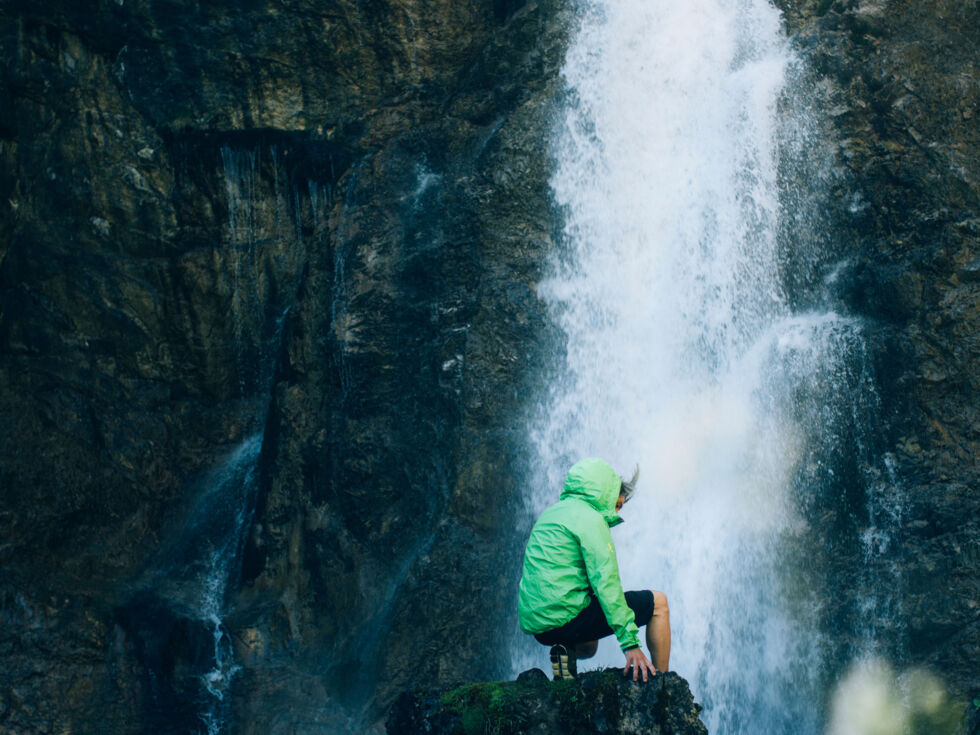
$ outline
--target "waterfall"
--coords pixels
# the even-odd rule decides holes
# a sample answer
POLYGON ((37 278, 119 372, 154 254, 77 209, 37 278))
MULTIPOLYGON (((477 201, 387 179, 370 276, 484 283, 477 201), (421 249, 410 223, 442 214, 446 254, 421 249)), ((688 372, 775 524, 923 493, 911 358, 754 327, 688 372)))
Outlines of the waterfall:
MULTIPOLYGON (((229 593, 236 587, 241 555, 253 514, 264 428, 245 438, 203 479, 192 510, 174 545, 163 571, 167 578, 157 583, 178 616, 194 621, 208 632, 207 640, 201 642, 204 663, 194 704, 203 735, 216 735, 226 731, 231 683, 241 667, 235 662, 231 639, 225 624, 229 593)), ((269 319, 262 260, 283 234, 279 152, 275 146, 270 147, 274 186, 272 193, 274 211, 264 211, 261 149, 236 150, 224 145, 220 151, 228 215, 224 253, 226 268, 231 277, 228 317, 233 346, 239 397, 244 400, 257 397, 263 402, 256 417, 248 407, 242 409, 242 425, 264 426, 274 364, 288 307, 274 320, 269 319)), ((310 183, 314 219, 317 215, 315 185, 310 183)))
MULTIPOLYGON (((807 565, 808 521, 803 506, 813 489, 833 484, 842 426, 851 426, 855 406, 873 403, 858 322, 828 307, 794 312, 791 303, 821 303, 820 298, 794 299, 784 286, 780 231, 785 218, 810 222, 805 213, 787 211, 780 189, 780 100, 786 96, 792 57, 776 10, 765 0, 597 0, 583 3, 563 71, 568 99, 553 136, 556 165, 551 184, 565 223, 559 250, 539 291, 565 335, 564 364, 531 432, 541 474, 528 506, 534 515, 555 501, 569 465, 583 456, 603 456, 624 475, 641 464, 639 489, 614 533, 625 589, 662 589, 669 597, 674 640, 670 667, 690 679, 711 733, 817 733, 823 724, 828 653, 819 622, 824 602, 807 565)), ((607 638, 592 665, 623 665, 615 639, 607 638)), ((541 653, 527 642, 516 653, 517 664, 540 665, 541 653)), ((822 237, 797 233, 796 241, 816 247, 822 237)), ((866 548, 883 543, 868 526, 866 548)), ((820 262, 820 258, 794 255, 795 261, 820 262)))
POLYGON ((262 433, 247 438, 207 480, 207 489, 199 501, 197 512, 199 526, 191 526, 200 536, 189 541, 201 552, 199 586, 191 603, 193 616, 211 630, 213 646, 212 667, 200 678, 207 693, 200 716, 207 735, 219 735, 225 720, 226 697, 233 678, 240 668, 234 661, 231 643, 223 621, 226 611, 226 597, 235 584, 234 576, 250 523, 257 478, 257 467, 262 441, 262 433))
MULTIPOLYGON (((261 324, 262 317, 257 307, 262 303, 258 276, 257 229, 257 214, 258 190, 260 186, 261 152, 258 147, 244 151, 234 150, 225 145, 221 150, 221 156, 228 212, 226 251, 232 278, 231 299, 229 313, 236 354, 236 368, 240 393, 243 397, 253 390, 261 379, 254 376, 254 358, 249 353, 249 348, 262 337, 257 326, 261 324)), ((278 189, 276 203, 278 212, 278 189)))
POLYGON ((138 586, 138 591, 121 612, 121 619, 140 645, 148 702, 146 715, 152 728, 212 735, 226 731, 231 686, 239 667, 233 659, 232 644, 225 623, 230 594, 237 586, 238 563, 251 521, 258 481, 257 468, 264 435, 260 432, 247 438, 229 452, 213 469, 193 484, 194 501, 177 529, 167 538, 138 586))

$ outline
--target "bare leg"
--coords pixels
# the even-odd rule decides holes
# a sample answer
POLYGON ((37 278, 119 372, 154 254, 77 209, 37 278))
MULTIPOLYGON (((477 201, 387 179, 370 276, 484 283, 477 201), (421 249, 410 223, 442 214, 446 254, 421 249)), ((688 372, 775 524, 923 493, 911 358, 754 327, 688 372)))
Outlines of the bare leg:
POLYGON ((598 647, 598 640, 594 641, 585 642, 577 644, 574 648, 577 659, 588 659, 595 655, 598 647))
POLYGON ((654 597, 654 613, 646 627, 646 642, 651 654, 652 662, 658 672, 665 672, 669 670, 669 662, 671 639, 668 602, 664 593, 656 590, 652 590, 654 597))

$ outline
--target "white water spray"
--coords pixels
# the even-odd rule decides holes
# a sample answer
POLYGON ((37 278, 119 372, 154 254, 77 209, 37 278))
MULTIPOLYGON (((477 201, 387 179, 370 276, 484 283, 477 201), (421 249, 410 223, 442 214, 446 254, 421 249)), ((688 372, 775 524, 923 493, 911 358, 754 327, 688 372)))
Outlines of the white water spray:
MULTIPOLYGON (((691 681, 711 733, 815 733, 821 719, 817 678, 823 664, 816 622, 820 601, 785 568, 781 550, 804 526, 794 507, 792 486, 804 458, 811 459, 814 428, 801 419, 799 391, 827 391, 842 360, 859 340, 855 323, 832 312, 792 314, 779 277, 778 103, 790 58, 777 11, 765 0, 597 0, 585 5, 563 69, 570 100, 554 139, 557 164, 551 185, 566 219, 563 247, 540 291, 567 338, 565 372, 543 407, 534 437, 544 474, 530 503, 535 513, 555 501, 567 467, 583 456, 602 456, 625 474, 639 461, 642 469, 640 491, 624 512, 628 522, 614 532, 626 589, 661 588, 669 597, 674 638, 671 666, 691 681)), ((623 665, 615 640, 605 639, 595 664, 623 665)))
POLYGON ((234 661, 231 641, 224 624, 227 593, 233 582, 233 566, 239 558, 245 535, 251 521, 252 499, 256 485, 257 464, 262 442, 262 433, 247 438, 209 479, 209 488, 198 503, 202 523, 207 525, 207 533, 201 536, 211 546, 204 558, 199 590, 192 603, 196 617, 211 629, 213 641, 213 667, 202 676, 201 681, 210 698, 200 716, 207 735, 217 735, 223 731, 225 699, 234 677, 242 668, 234 661))

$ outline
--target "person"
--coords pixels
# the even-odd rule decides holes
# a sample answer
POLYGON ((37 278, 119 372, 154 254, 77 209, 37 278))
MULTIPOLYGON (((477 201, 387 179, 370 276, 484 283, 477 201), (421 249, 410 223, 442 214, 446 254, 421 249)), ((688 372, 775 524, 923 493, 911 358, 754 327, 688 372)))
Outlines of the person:
POLYGON ((605 461, 591 457, 577 462, 569 471, 558 502, 544 511, 535 523, 526 546, 519 589, 518 614, 521 629, 549 647, 555 679, 575 678, 577 660, 594 656, 599 639, 614 633, 626 659, 624 675, 645 681, 668 669, 670 649, 669 611, 666 596, 658 590, 623 591, 610 528, 624 521, 618 513, 635 489, 638 469, 627 483, 605 461), (639 627, 644 626, 652 662, 644 653, 639 640, 639 627))

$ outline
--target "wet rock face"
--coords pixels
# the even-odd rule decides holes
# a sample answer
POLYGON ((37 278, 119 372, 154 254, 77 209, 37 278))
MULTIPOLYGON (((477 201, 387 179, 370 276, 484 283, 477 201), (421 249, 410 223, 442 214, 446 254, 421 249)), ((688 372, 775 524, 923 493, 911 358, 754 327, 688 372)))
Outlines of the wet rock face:
POLYGON ((405 692, 396 702, 387 720, 387 730, 390 735, 409 735, 427 733, 442 735, 493 732, 503 735, 532 732, 553 733, 603 733, 625 735, 707 735, 707 730, 699 718, 701 708, 693 699, 687 681, 673 673, 661 674, 644 684, 624 678, 620 669, 587 672, 575 680, 552 682, 538 668, 522 674, 518 681, 473 684, 437 693, 405 692))
POLYGON ((218 666, 210 616, 216 599, 239 670, 220 714, 242 731, 271 732, 317 722, 324 732, 375 723, 396 691, 413 681, 446 682, 465 666, 491 677, 502 667, 503 649, 490 656, 467 645, 512 620, 514 529, 506 520, 522 479, 521 420, 551 336, 533 289, 552 238, 546 141, 565 33, 565 11, 548 2, 251 2, 247 3, 101 2, 83 6, 57 1, 42 5, 14 1, 0 8, 0 388, 0 612, 3 622, 0 723, 11 732, 108 727, 113 733, 189 725, 204 719, 205 680, 218 666), (215 498, 215 482, 241 447, 258 440, 256 492, 215 498), (212 550, 228 541, 234 561, 215 586, 212 550), (217 533, 210 517, 234 517, 242 510, 241 556, 231 525, 217 533))
MULTIPOLYGON (((893 502, 892 540, 887 549, 876 549, 877 564, 902 570, 894 579, 898 604, 887 637, 895 646, 887 653, 905 661, 931 665, 955 690, 979 691, 980 619, 976 602, 979 549, 977 457, 980 446, 977 400, 980 377, 980 344, 975 326, 980 315, 980 284, 974 276, 980 239, 980 138, 976 119, 980 111, 980 54, 974 36, 980 24, 980 5, 956 2, 874 2, 779 0, 793 43, 808 66, 814 108, 823 113, 836 169, 824 180, 831 184, 825 206, 838 260, 819 275, 838 269, 834 289, 841 309, 863 318, 880 404, 866 414, 876 420, 873 452, 888 470, 874 481, 893 502)), ((861 549, 844 549, 838 544, 820 544, 828 552, 817 566, 827 570, 828 628, 836 634, 870 624, 853 592, 861 586, 851 570, 862 568, 861 549)), ((831 539, 846 517, 860 515, 866 499, 860 491, 838 507, 818 503, 813 522, 831 539)), ((868 434, 848 438, 855 443, 871 438, 868 434)), ((868 468, 843 468, 854 476, 868 468)))

